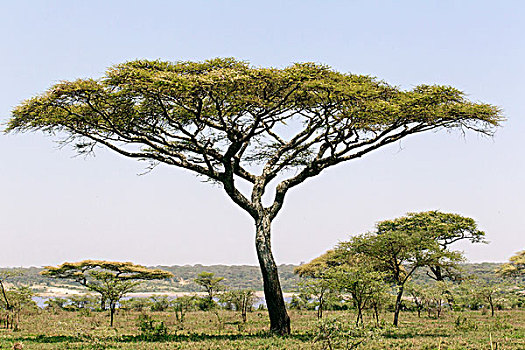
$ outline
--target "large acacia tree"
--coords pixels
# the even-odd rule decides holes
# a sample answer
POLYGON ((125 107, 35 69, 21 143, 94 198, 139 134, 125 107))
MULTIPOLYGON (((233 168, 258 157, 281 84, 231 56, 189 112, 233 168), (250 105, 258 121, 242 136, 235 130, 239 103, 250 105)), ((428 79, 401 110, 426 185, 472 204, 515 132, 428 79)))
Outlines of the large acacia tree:
POLYGON ((79 153, 90 153, 100 144, 125 156, 151 162, 152 166, 162 163, 187 169, 221 185, 232 200, 254 219, 256 248, 263 278, 272 331, 283 334, 289 333, 290 327, 278 276, 277 267, 271 252, 271 223, 281 209, 289 190, 334 165, 357 158, 409 135, 439 128, 465 128, 489 135, 502 119, 498 108, 487 104, 469 102, 461 91, 447 86, 423 85, 404 91, 368 76, 339 73, 326 66, 310 63, 295 64, 282 69, 253 67, 244 62, 228 58, 197 62, 169 62, 138 60, 111 67, 102 79, 84 79, 56 84, 40 96, 27 100, 13 110, 6 132, 42 130, 52 134, 63 134, 79 153), (269 205, 263 204, 264 192, 269 192, 272 198, 269 205), (250 184, 251 190, 240 191, 239 182, 250 184))

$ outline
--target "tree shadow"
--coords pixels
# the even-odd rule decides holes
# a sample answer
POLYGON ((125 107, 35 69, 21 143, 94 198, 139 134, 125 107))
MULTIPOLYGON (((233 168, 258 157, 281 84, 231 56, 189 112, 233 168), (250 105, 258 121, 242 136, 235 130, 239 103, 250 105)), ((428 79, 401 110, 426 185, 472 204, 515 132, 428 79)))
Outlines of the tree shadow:
POLYGON ((284 336, 277 335, 269 332, 256 332, 258 333, 234 334, 214 334, 200 333, 178 334, 170 334, 161 336, 127 335, 100 337, 85 335, 43 335, 31 336, 15 337, 11 340, 15 341, 29 343, 40 343, 45 344, 70 342, 71 343, 86 343, 98 341, 122 343, 147 342, 196 342, 212 340, 231 340, 229 341, 253 339, 254 340, 259 340, 275 338, 282 338, 293 339, 304 342, 310 342, 314 337, 308 333, 294 333, 290 335, 284 336))

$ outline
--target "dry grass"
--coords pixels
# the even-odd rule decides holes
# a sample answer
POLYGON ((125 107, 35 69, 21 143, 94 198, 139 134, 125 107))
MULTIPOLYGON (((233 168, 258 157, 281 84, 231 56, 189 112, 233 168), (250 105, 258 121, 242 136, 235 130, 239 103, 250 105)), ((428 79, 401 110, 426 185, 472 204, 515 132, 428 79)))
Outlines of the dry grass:
MULTIPOLYGON (((0 349, 13 349, 14 343, 22 343, 25 349, 251 349, 301 349, 322 348, 322 343, 315 343, 316 326, 315 311, 291 311, 293 333, 288 337, 276 337, 268 334, 268 321, 266 312, 250 312, 248 322, 240 327, 235 322, 240 319, 234 312, 222 311, 219 315, 223 323, 219 323, 216 315, 208 312, 189 312, 182 328, 178 323, 173 312, 150 313, 153 319, 163 321, 168 328, 170 334, 165 338, 144 340, 137 325, 140 312, 121 312, 116 316, 116 328, 109 328, 107 314, 94 312, 89 314, 74 312, 63 312, 55 313, 43 311, 30 315, 24 315, 20 322, 21 330, 17 332, 0 328, 0 349)), ((448 312, 440 320, 426 317, 418 318, 416 314, 407 312, 401 314, 401 325, 397 328, 386 327, 379 331, 380 335, 359 347, 359 349, 501 349, 525 349, 525 310, 499 311, 494 318, 477 311, 463 312, 448 312)), ((350 324, 354 321, 353 312, 328 312, 324 318, 336 317, 350 324)), ((386 313, 383 317, 386 325, 391 321, 391 315, 386 313)))

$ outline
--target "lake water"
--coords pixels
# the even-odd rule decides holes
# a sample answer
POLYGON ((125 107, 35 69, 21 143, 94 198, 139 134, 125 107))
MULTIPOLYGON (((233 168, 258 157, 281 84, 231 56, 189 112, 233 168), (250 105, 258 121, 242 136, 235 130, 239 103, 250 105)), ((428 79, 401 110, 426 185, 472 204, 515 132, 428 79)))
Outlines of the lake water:
MULTIPOLYGON (((44 308, 45 306, 45 302, 48 300, 54 298, 52 297, 48 297, 34 296, 32 299, 35 301, 39 308, 44 308)), ((258 297, 256 301, 254 303, 254 308, 258 308, 261 305, 266 305, 264 297, 258 297)), ((284 297, 286 303, 290 302, 291 298, 292 297, 284 297)), ((122 299, 126 300, 132 297, 125 297, 122 299)), ((144 298, 149 298, 149 296, 140 296, 144 298)), ((176 297, 173 297, 169 299, 176 299, 176 297)))

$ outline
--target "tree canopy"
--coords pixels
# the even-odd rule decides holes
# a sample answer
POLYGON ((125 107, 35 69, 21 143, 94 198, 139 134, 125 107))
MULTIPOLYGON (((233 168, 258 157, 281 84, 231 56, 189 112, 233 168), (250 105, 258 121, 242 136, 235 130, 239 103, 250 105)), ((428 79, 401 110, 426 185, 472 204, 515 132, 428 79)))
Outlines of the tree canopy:
POLYGON ((497 271, 497 273, 505 277, 525 277, 525 250, 524 250, 517 253, 509 259, 509 262, 502 265, 497 271))
POLYGON ((462 252, 450 250, 450 246, 456 242, 463 240, 467 240, 473 243, 484 242, 485 232, 478 229, 477 224, 474 219, 453 213, 444 213, 436 210, 432 211, 413 213, 407 213, 405 216, 378 224, 378 233, 389 230, 395 230, 416 235, 422 235, 436 243, 442 248, 441 251, 447 253, 439 257, 434 257, 437 263, 426 265, 431 273, 426 273, 432 278, 438 281, 442 281, 446 278, 454 280, 459 278, 458 263, 464 260, 462 252))
POLYGON ((302 276, 318 278, 325 278, 338 273, 341 281, 347 280, 349 287, 345 287, 351 294, 372 296, 378 288, 377 282, 380 278, 397 286, 397 296, 394 314, 394 325, 398 325, 398 319, 404 288, 417 269, 428 268, 435 274, 434 279, 441 282, 446 275, 444 273, 456 268, 456 263, 462 261, 462 256, 460 252, 451 250, 449 246, 458 240, 467 239, 473 242, 483 241, 484 232, 477 229, 477 225, 473 219, 454 214, 429 211, 430 212, 411 213, 399 218, 381 221, 376 224, 376 229, 372 232, 354 236, 347 241, 339 243, 336 247, 308 263, 296 268, 295 272, 302 276), (377 271, 380 275, 372 274, 377 271))
POLYGON ((103 78, 60 82, 41 95, 25 101, 13 110, 5 132, 41 130, 48 133, 62 135, 62 142, 71 143, 80 154, 95 152, 96 146, 104 146, 125 156, 150 162, 151 168, 161 163, 187 169, 221 185, 230 198, 254 219, 256 231, 256 249, 261 269, 272 330, 282 334, 291 333, 276 266, 271 249, 271 223, 279 212, 290 189, 330 167, 354 159, 413 134, 444 128, 468 129, 490 136, 503 119, 497 106, 469 101, 461 91, 450 86, 420 85, 406 91, 369 76, 340 73, 327 66, 313 63, 297 63, 283 69, 254 67, 245 62, 230 58, 218 58, 202 62, 169 62, 145 60, 132 61, 110 67, 103 78), (263 203, 263 194, 274 190, 269 204, 263 203), (241 190, 237 182, 244 182, 249 190, 241 190))
POLYGON ((325 168, 362 155, 385 144, 394 142, 407 135, 441 127, 466 127, 489 135, 502 119, 498 107, 468 101, 460 90, 447 86, 421 85, 409 91, 404 91, 368 76, 339 73, 324 65, 303 63, 284 68, 257 68, 232 58, 224 58, 198 62, 133 61, 111 67, 102 79, 84 79, 56 84, 44 94, 25 101, 13 110, 13 118, 9 121, 6 132, 40 130, 51 133, 65 132, 79 153, 92 152, 97 144, 104 145, 126 156, 183 167, 224 184, 227 192, 235 201, 255 217, 259 215, 256 207, 263 204, 245 197, 232 186, 234 175, 253 184, 255 193, 262 190, 286 168, 301 169, 277 187, 276 201, 268 210, 275 216, 282 202, 278 200, 290 188, 319 173, 325 168), (262 166, 260 176, 250 172, 250 164, 262 166), (290 130, 282 131, 285 124, 297 125, 291 137, 290 130))
POLYGON ((158 269, 152 269, 129 262, 116 262, 92 260, 84 260, 84 261, 72 263, 66 262, 56 267, 48 266, 41 273, 45 276, 72 280, 93 291, 101 294, 101 306, 105 309, 105 304, 108 300, 110 309, 110 325, 113 326, 113 319, 116 303, 126 294, 132 291, 143 280, 165 279, 174 276, 169 272, 158 269))

